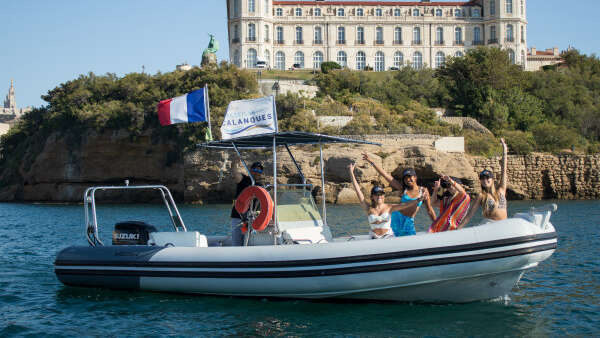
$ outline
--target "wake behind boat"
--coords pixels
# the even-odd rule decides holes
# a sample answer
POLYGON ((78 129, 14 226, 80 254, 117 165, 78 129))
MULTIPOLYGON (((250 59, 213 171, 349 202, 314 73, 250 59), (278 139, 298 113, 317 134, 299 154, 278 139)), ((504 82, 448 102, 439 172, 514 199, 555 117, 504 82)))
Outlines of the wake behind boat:
MULTIPOLYGON (((556 205, 520 214, 505 220, 449 232, 375 240, 366 235, 333 238, 329 228, 324 195, 320 211, 311 195, 312 185, 307 184, 301 169, 293 157, 290 146, 320 145, 321 184, 325 187, 322 145, 332 143, 373 143, 324 135, 298 132, 275 132, 201 144, 204 148, 233 149, 239 156, 241 149, 273 149, 273 182, 262 191, 256 187, 247 194, 247 202, 236 206, 241 211, 249 210, 246 222, 248 226, 242 247, 232 247, 227 236, 206 236, 196 231, 188 231, 167 188, 163 186, 115 186, 90 188, 85 192, 86 231, 90 247, 73 246, 60 251, 55 262, 55 273, 65 285, 121 288, 196 294, 322 299, 335 298, 399 301, 464 302, 500 297, 508 294, 524 273, 552 255, 557 245, 556 232, 549 220, 556 205), (153 226, 139 222, 123 222, 115 226, 112 245, 104 245, 99 239, 95 195, 98 190, 152 189, 159 192, 171 217, 173 232, 158 232, 153 226), (296 166, 303 183, 290 185, 277 183, 277 147, 285 147, 296 166), (260 210, 251 202, 260 200, 260 210)), ((251 174, 240 156, 246 170, 251 174)))

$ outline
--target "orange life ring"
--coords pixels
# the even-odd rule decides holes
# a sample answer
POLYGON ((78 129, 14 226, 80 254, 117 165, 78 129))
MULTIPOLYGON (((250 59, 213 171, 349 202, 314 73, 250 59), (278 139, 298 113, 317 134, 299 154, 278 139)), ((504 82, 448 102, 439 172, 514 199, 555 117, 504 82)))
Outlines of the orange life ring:
MULTIPOLYGON (((258 186, 249 186, 243 190, 236 200, 235 205, 235 209, 241 214, 246 213, 250 207, 251 203, 255 197, 258 200, 260 204, 261 211, 258 217, 253 221, 252 226, 256 231, 263 231, 269 223, 272 217, 274 208, 272 199, 266 189, 258 186)), ((244 226, 242 230, 245 232, 248 229, 244 226)))

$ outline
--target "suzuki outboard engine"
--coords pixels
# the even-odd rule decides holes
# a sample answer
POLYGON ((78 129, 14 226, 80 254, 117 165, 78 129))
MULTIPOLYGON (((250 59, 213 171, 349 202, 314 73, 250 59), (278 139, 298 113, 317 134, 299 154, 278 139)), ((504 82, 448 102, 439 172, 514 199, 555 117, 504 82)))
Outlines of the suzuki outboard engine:
POLYGON ((155 227, 146 223, 138 221, 127 221, 125 222, 121 222, 116 224, 113 232, 112 241, 112 245, 147 245, 149 237, 149 233, 157 231, 155 227))

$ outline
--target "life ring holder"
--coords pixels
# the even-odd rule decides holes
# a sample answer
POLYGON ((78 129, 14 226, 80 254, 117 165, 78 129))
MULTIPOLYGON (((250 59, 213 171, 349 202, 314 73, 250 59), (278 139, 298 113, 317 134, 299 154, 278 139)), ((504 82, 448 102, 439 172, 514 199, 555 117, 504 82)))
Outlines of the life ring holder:
MULTIPOLYGON (((248 212, 253 201, 256 199, 260 202, 260 212, 254 220, 250 219, 252 228, 257 231, 261 231, 265 230, 272 218, 274 207, 271 197, 267 190, 258 186, 249 186, 243 190, 236 200, 235 205, 236 211, 241 214, 248 212)), ((247 230, 247 225, 246 224, 241 228, 244 234, 247 230)))

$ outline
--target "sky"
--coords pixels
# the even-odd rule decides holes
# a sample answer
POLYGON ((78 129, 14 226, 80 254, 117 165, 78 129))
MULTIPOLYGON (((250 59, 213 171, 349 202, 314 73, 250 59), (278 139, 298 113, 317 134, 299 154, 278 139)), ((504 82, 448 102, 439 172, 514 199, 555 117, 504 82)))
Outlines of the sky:
MULTIPOLYGON (((46 105, 40 97, 60 84, 90 72, 97 74, 115 73, 119 76, 133 72, 141 72, 143 66, 148 74, 173 71, 176 65, 186 62, 192 65, 200 64, 202 51, 207 47, 210 33, 214 34, 222 47, 217 54, 218 60, 228 60, 226 0, 94 0, 0 0, 0 101, 4 100, 10 86, 10 79, 15 80, 17 107, 46 105)), ((600 0, 528 0, 528 44, 540 50, 556 46, 563 50, 572 46, 589 55, 600 54, 600 37, 598 37, 597 14, 600 10, 600 0)))

